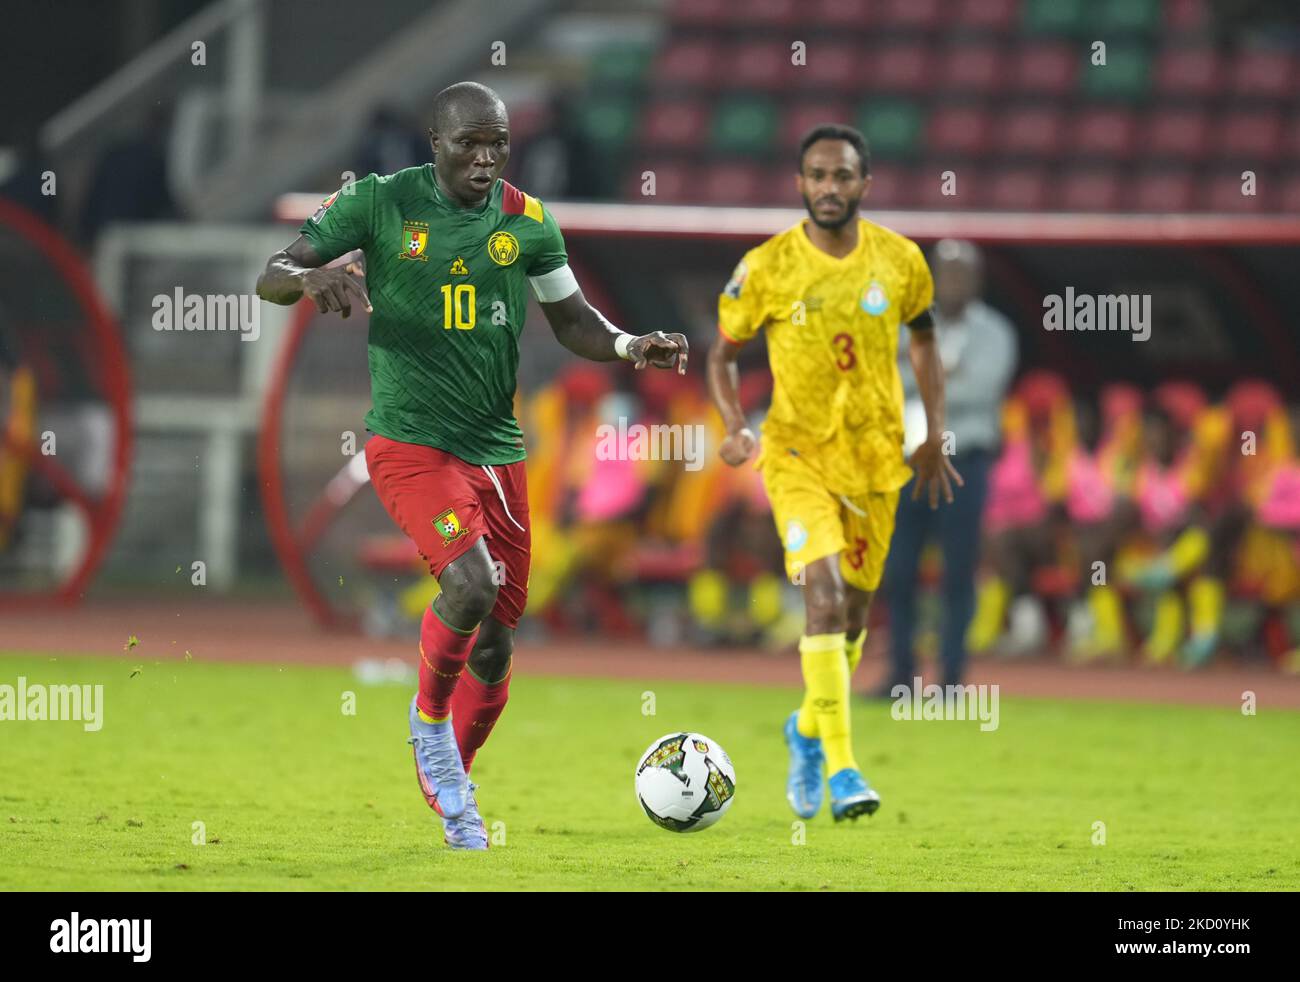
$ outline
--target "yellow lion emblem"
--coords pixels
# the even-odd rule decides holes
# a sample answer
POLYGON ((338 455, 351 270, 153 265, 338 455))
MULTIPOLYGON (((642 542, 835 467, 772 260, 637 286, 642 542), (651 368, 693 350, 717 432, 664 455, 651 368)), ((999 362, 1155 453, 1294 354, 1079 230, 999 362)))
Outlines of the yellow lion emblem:
POLYGON ((509 232, 500 231, 493 234, 489 239, 487 247, 490 256, 498 265, 507 266, 514 262, 519 254, 519 245, 517 239, 509 232))

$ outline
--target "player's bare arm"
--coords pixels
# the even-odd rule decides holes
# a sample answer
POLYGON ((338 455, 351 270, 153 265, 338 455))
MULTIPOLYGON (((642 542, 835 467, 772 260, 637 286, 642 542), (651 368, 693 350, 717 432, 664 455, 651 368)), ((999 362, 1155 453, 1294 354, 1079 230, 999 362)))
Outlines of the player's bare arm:
POLYGON ((685 374, 688 356, 688 344, 684 334, 657 332, 648 335, 632 337, 626 344, 625 355, 620 352, 620 338, 628 337, 587 302, 579 288, 562 300, 539 304, 558 341, 574 354, 592 361, 611 361, 626 357, 639 371, 648 365, 664 369, 676 368, 678 374, 685 374))
POLYGON ((281 305, 291 305, 304 296, 314 302, 321 313, 336 311, 346 318, 351 314, 353 296, 360 300, 367 312, 372 312, 372 307, 364 286, 362 267, 354 262, 338 267, 325 267, 309 241, 300 235, 290 246, 271 256, 257 283, 256 292, 261 299, 281 305))
POLYGON ((751 458, 757 443, 755 434, 749 427, 739 398, 739 375, 737 362, 742 346, 720 335, 708 354, 706 374, 710 395, 723 420, 727 435, 722 442, 719 451, 722 458, 727 464, 734 467, 742 465, 751 458))
POLYGON ((909 462, 916 475, 912 498, 917 501, 923 492, 927 494, 931 508, 937 508, 941 491, 945 502, 950 503, 954 500, 952 484, 963 485, 962 479, 943 450, 942 439, 946 415, 943 368, 939 356, 931 314, 927 311, 908 325, 911 330, 909 352, 912 368, 915 373, 927 420, 927 438, 914 452, 909 462))

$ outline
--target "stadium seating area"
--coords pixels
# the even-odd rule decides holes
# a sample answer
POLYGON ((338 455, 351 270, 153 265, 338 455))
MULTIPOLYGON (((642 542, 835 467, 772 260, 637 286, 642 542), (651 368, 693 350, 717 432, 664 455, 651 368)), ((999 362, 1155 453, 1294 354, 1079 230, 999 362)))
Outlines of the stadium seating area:
POLYGON ((642 200, 642 172, 656 173, 656 200, 667 203, 791 204, 791 157, 801 135, 816 122, 839 121, 860 127, 872 143, 874 207, 1167 212, 1184 210, 1249 213, 1300 210, 1300 59, 1293 36, 1245 41, 1221 29, 1207 0, 673 0, 669 30, 660 45, 612 47, 594 60, 584 118, 588 139, 622 176, 619 194, 627 200, 642 200), (941 194, 942 172, 957 173, 957 194, 941 194), (1242 194, 1242 171, 1256 173, 1256 194, 1242 194), (1105 65, 1092 64, 1095 41, 1105 41, 1105 65), (792 58, 796 41, 805 44, 804 65, 792 58))

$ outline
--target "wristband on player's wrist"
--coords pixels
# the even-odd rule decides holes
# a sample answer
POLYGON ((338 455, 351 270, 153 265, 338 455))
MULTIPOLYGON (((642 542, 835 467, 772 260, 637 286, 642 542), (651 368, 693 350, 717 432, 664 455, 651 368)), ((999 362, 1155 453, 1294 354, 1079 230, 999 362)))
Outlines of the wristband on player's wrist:
POLYGON ((616 336, 614 343, 615 351, 619 358, 625 360, 629 360, 628 349, 635 336, 626 333, 622 333, 616 336))

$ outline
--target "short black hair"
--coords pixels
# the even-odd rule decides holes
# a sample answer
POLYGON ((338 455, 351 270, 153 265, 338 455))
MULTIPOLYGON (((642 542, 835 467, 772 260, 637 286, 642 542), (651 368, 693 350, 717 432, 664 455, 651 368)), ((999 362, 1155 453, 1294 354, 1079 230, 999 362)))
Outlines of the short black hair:
POLYGON ((865 178, 870 172, 870 156, 868 142, 862 133, 855 128, 840 124, 822 124, 809 131, 800 141, 798 161, 798 171, 802 173, 803 162, 807 151, 814 143, 825 139, 846 141, 857 151, 860 161, 860 172, 865 178))
POLYGON ((451 85, 443 89, 434 97, 432 109, 434 133, 445 133, 450 127, 452 119, 469 112, 477 112, 485 114, 498 111, 505 117, 506 113, 504 102, 495 91, 477 82, 462 81, 451 85))

